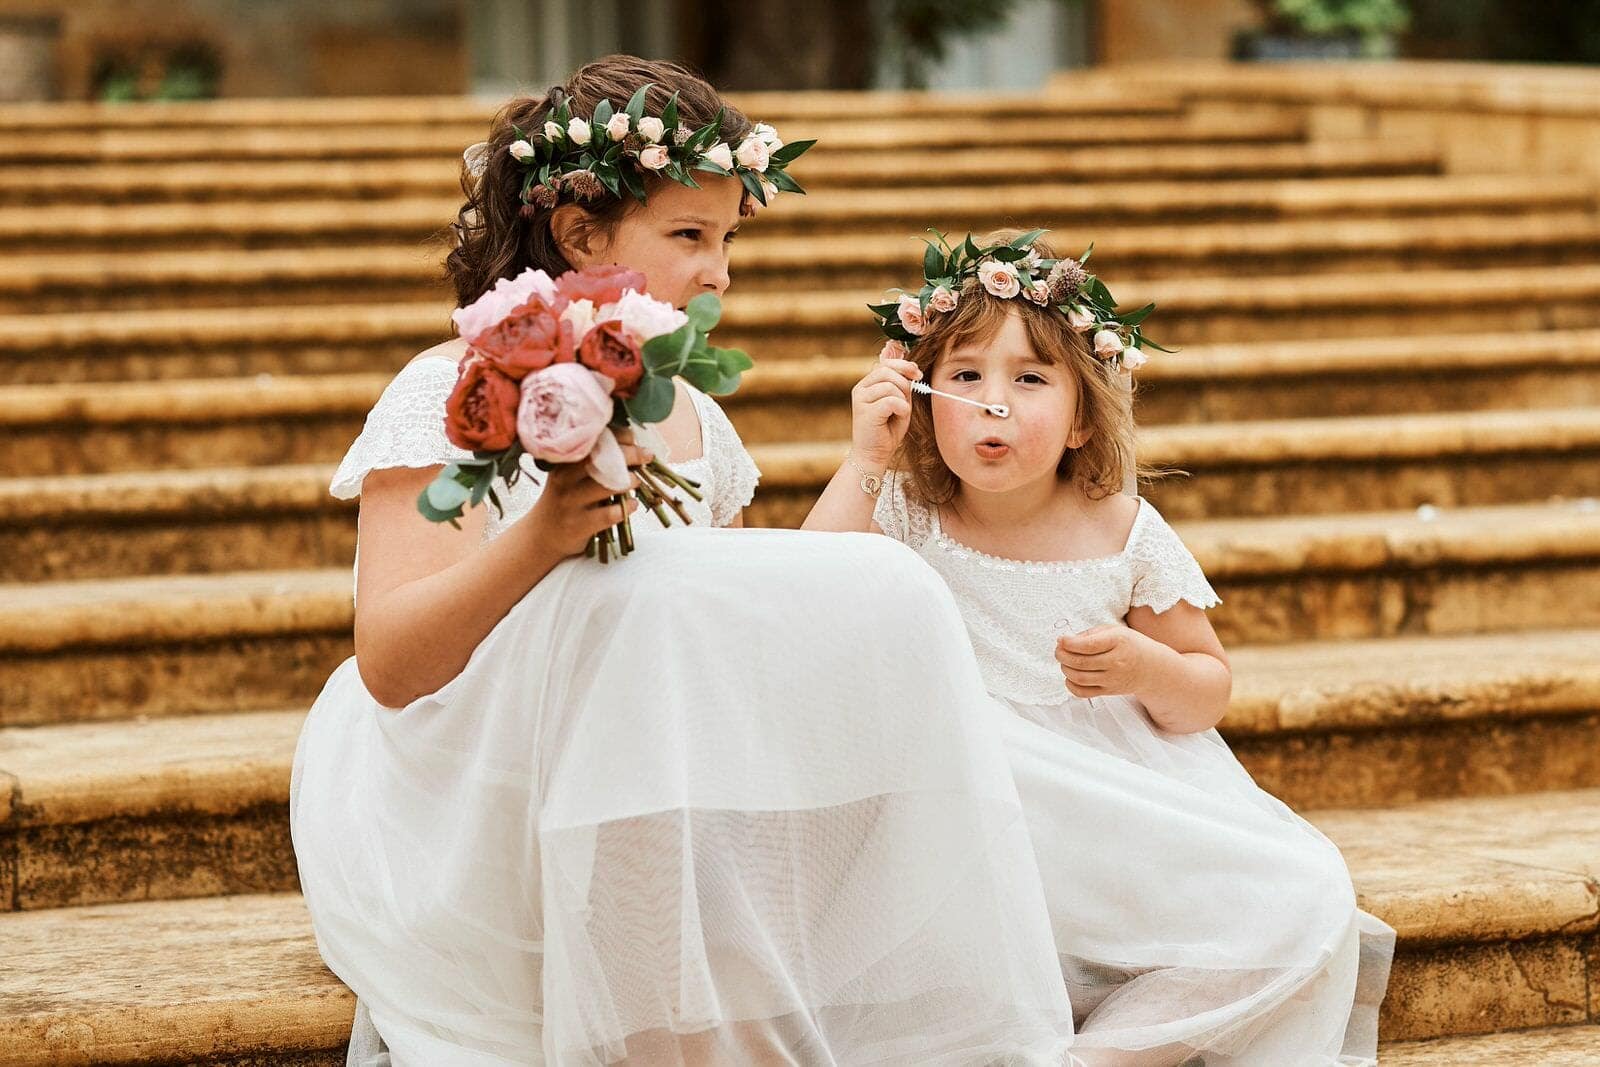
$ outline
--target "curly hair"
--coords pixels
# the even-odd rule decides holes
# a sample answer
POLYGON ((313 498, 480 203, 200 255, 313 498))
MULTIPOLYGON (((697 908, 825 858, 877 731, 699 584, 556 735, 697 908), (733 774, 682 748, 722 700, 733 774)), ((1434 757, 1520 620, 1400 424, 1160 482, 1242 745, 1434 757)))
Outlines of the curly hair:
MULTIPOLYGON (((1061 311, 1025 300, 994 298, 974 276, 964 283, 954 311, 928 315, 926 330, 911 349, 910 359, 923 371, 923 381, 931 381, 935 364, 943 354, 966 345, 987 343, 998 334, 1010 315, 1019 315, 1031 347, 1042 362, 1069 369, 1078 395, 1075 430, 1089 433, 1082 446, 1065 450, 1057 465, 1058 476, 1075 478, 1093 500, 1120 493, 1125 470, 1135 454, 1132 396, 1109 366, 1094 356, 1087 335, 1073 329, 1061 311)), ((892 465, 909 473, 907 490, 930 505, 945 504, 955 497, 960 482, 939 453, 930 404, 914 403, 909 428, 892 465)), ((973 239, 981 248, 1009 241, 1027 231, 1005 228, 973 239)), ((1134 471, 1140 483, 1178 472, 1164 468, 1137 466, 1134 471)), ((1048 242, 1038 239, 1032 244, 1042 258, 1061 258, 1048 242)))
MULTIPOLYGON (((646 113, 659 115, 676 92, 680 122, 692 128, 711 123, 722 110, 722 139, 736 143, 747 135, 753 126, 743 113, 727 104, 710 84, 681 65, 626 55, 612 55, 595 60, 576 71, 565 84, 554 86, 541 96, 522 96, 509 101, 493 118, 488 138, 487 164, 480 178, 472 175, 463 162, 459 181, 466 200, 449 229, 452 247, 444 261, 444 272, 462 307, 474 301, 502 278, 514 277, 531 266, 555 275, 573 269, 551 231, 552 208, 524 205, 521 199, 522 171, 507 150, 519 137, 515 127, 541 129, 547 112, 565 100, 574 115, 590 116, 604 98, 620 109, 641 85, 652 84, 645 98, 646 113)), ((609 236, 624 217, 638 206, 632 198, 608 196, 580 205, 587 215, 584 231, 609 236)), ((666 178, 646 176, 647 189, 666 178)))

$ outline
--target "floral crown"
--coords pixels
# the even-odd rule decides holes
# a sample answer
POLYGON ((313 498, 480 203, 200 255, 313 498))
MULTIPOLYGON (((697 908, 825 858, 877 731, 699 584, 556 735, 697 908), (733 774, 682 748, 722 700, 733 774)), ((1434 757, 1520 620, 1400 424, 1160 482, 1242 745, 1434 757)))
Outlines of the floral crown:
POLYGON ((927 240, 923 263, 924 284, 916 294, 893 288, 887 292, 900 294, 896 300, 869 306, 887 340, 882 356, 904 357, 925 331, 930 315, 954 311, 967 281, 975 277, 989 295, 1002 299, 1023 298, 1038 306, 1055 307, 1066 315, 1072 329, 1092 334, 1092 354, 1114 370, 1138 368, 1148 362, 1144 349, 1171 352, 1142 335, 1141 324, 1156 307, 1153 303, 1124 315, 1117 315, 1117 303, 1102 281, 1085 270, 1093 245, 1079 258, 1043 258, 1033 245, 1046 231, 1038 228, 1002 243, 980 249, 970 235, 953 247, 942 232, 930 228, 937 240, 927 240))
MULTIPOLYGON (((610 99, 601 100, 591 118, 572 116, 567 98, 547 111, 541 128, 530 133, 513 124, 519 139, 506 147, 511 158, 525 170, 520 195, 526 215, 536 208, 551 209, 566 195, 580 201, 629 194, 642 204, 645 200, 645 175, 655 173, 691 188, 699 188, 692 171, 737 177, 750 197, 764 206, 778 191, 805 192, 785 168, 814 144, 814 139, 785 144, 771 125, 758 123, 736 148, 720 139, 725 110, 720 110, 711 122, 694 131, 678 123, 678 93, 674 93, 659 117, 644 114, 644 99, 653 82, 639 88, 621 111, 614 110, 610 99)), ((462 153, 470 174, 481 177, 489 159, 489 144, 480 141, 462 153)))

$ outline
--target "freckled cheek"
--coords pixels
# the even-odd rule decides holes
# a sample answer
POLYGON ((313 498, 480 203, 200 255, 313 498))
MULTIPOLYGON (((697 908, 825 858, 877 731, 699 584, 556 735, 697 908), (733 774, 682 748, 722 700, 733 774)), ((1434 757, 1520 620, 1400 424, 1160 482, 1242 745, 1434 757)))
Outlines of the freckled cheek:
POLYGON ((1014 405, 1011 420, 1010 437, 1017 449, 1029 458, 1036 458, 1042 463, 1056 463, 1065 450, 1069 433, 1068 418, 1053 406, 1014 405))

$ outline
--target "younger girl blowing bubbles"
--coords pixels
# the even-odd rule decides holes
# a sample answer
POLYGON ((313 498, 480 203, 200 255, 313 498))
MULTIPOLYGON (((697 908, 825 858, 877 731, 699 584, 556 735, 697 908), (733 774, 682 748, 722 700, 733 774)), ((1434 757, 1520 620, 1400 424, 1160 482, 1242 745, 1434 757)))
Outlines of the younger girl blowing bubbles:
POLYGON ((928 252, 923 291, 874 307, 889 338, 879 363, 853 390, 853 451, 806 521, 807 528, 882 532, 916 550, 951 586, 967 624, 987 688, 1007 709, 1007 747, 1044 882, 1057 949, 1081 1030, 1073 1049, 1087 1064, 1295 1067, 1376 1063, 1376 1015, 1393 950, 1393 930, 1358 909, 1345 865, 1331 841, 1255 785, 1213 728, 1226 711, 1232 681, 1227 658, 1203 610, 1219 602, 1194 558, 1154 508, 1134 493, 1131 394, 1120 374, 1144 362, 1139 325, 1148 309, 1120 318, 1102 283, 1029 233, 1009 231, 928 252))

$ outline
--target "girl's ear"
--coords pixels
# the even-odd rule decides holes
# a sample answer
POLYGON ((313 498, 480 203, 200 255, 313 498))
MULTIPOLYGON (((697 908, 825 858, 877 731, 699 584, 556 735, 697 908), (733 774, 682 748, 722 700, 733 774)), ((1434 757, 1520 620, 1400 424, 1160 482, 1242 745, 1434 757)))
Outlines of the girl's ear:
POLYGON ((1067 439, 1067 447, 1075 450, 1081 448, 1089 441, 1093 434, 1092 428, 1086 428, 1076 424, 1067 439))
POLYGON ((595 232, 589 213, 578 204, 569 203, 558 206, 552 213, 550 223, 551 233, 559 249, 568 262, 578 269, 583 269, 593 263, 595 254, 591 247, 595 232))

